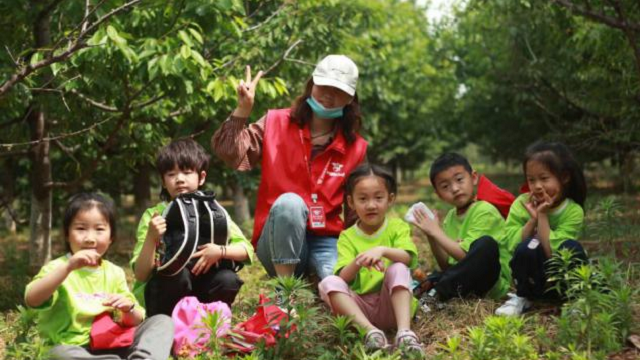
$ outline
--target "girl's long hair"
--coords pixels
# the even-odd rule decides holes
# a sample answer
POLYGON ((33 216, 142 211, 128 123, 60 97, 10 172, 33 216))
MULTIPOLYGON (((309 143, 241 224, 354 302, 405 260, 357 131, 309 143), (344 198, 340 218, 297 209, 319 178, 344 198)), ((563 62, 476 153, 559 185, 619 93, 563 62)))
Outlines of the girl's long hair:
MULTIPOLYGON (((345 106, 343 116, 336 121, 337 129, 341 129, 348 143, 353 143, 360 130, 362 122, 362 118, 357 93, 356 93, 351 103, 345 106)), ((312 111, 309 105, 307 104, 306 99, 310 97, 314 83, 311 77, 307 82, 303 94, 297 97, 293 102, 291 108, 291 120, 298 124, 302 128, 311 122, 312 116, 312 111)))
POLYGON ((583 209, 587 194, 587 186, 582 168, 566 145, 560 142, 555 142, 537 141, 528 147, 525 153, 525 157, 522 164, 524 173, 526 179, 526 166, 529 161, 537 161, 545 165, 553 175, 557 177, 562 185, 562 190, 563 196, 571 199, 580 205, 583 209), (568 183, 563 181, 566 177, 570 177, 568 183))

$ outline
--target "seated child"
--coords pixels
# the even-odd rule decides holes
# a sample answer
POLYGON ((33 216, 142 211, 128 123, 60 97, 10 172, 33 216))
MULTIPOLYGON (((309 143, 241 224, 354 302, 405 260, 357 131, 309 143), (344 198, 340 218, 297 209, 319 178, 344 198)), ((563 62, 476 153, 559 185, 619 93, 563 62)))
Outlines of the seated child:
MULTIPOLYGON (((130 263, 134 271, 136 282, 134 292, 139 301, 145 305, 149 314, 164 314, 171 315, 174 307, 185 296, 195 296, 202 304, 220 300, 231 306, 243 283, 234 270, 216 264, 225 259, 241 262, 251 262, 253 257, 253 248, 240 229, 227 214, 227 221, 230 245, 226 246, 207 244, 199 247, 192 257, 200 259, 190 268, 186 266, 174 276, 157 275, 154 270, 156 266, 155 257, 156 247, 166 230, 166 220, 160 215, 169 204, 164 201, 146 210, 141 218, 137 232, 137 241, 130 263)), ((209 157, 201 146, 192 139, 181 139, 172 142, 161 149, 157 157, 156 166, 161 177, 163 189, 161 195, 164 200, 174 200, 179 194, 194 192, 205 182, 209 161, 209 157)))
POLYGON ((173 338, 173 323, 168 316, 160 315, 151 317, 144 321, 145 311, 137 303, 127 284, 124 270, 102 258, 116 237, 115 210, 113 204, 102 196, 94 193, 82 193, 73 197, 66 208, 63 222, 68 254, 47 263, 26 287, 25 296, 26 306, 37 309, 39 330, 46 339, 57 345, 51 350, 50 357, 54 359, 99 359, 142 358, 168 359, 173 338), (94 351, 89 348, 91 327, 95 317, 106 312, 113 313, 114 318, 121 317, 120 324, 126 326, 137 326, 133 343, 128 347, 94 351))
POLYGON ((347 203, 358 215, 357 223, 341 233, 338 242, 338 260, 333 275, 326 278, 319 284, 320 296, 336 314, 353 316, 354 322, 368 330, 365 340, 365 346, 370 350, 386 348, 388 344, 383 330, 397 327, 395 346, 408 351, 422 351, 418 336, 410 328, 410 322, 413 298, 410 289, 411 276, 409 269, 417 266, 417 249, 411 238, 409 225, 399 219, 387 219, 386 212, 394 202, 397 185, 393 176, 386 170, 374 165, 364 164, 354 169, 348 177, 346 184, 347 203))
POLYGON ((505 237, 513 256, 510 264, 517 293, 495 312, 499 315, 519 315, 533 304, 529 300, 546 297, 552 297, 560 295, 547 292, 549 285, 547 281, 547 261, 558 249, 567 249, 573 252, 574 258, 580 261, 587 261, 587 256, 582 246, 576 240, 583 226, 584 216, 583 208, 586 197, 586 184, 583 171, 565 144, 552 142, 536 142, 527 149, 523 163, 523 169, 529 192, 519 196, 511 207, 505 228, 505 237))
POLYGON ((438 218, 432 219, 422 211, 414 211, 415 225, 426 235, 431 249, 442 272, 435 286, 435 295, 433 290, 428 293, 427 302, 436 301, 444 302, 454 297, 462 297, 473 295, 481 297, 486 295, 495 299, 501 298, 507 293, 510 283, 510 275, 508 269, 509 254, 505 246, 499 243, 502 239, 504 220, 497 208, 485 201, 476 200, 478 175, 472 168, 467 159, 457 153, 445 153, 434 161, 430 170, 431 183, 440 199, 456 207, 450 210, 440 226, 438 218))

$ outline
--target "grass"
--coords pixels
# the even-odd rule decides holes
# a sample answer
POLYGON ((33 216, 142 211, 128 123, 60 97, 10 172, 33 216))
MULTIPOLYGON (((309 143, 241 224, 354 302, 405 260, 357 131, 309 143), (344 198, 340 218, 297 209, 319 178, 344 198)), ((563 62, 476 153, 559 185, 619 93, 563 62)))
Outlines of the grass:
MULTIPOLYGON (((640 196, 631 197, 611 194, 606 188, 591 192, 587 204, 585 233, 581 240, 594 258, 604 254, 614 254, 633 273, 629 286, 640 289, 640 238, 640 196), (605 199, 611 199, 617 203, 616 211, 607 218, 603 213, 601 205, 605 199)), ((17 306, 23 303, 24 288, 30 277, 26 275, 27 251, 26 235, 0 235, 0 285, 3 290, 0 294, 0 358, 4 358, 8 346, 15 355, 17 348, 24 348, 23 353, 33 355, 28 349, 40 346, 38 338, 25 315, 20 315, 17 306)), ((425 314, 421 313, 411 325, 424 343, 426 358, 455 358, 450 346, 471 346, 475 329, 486 329, 490 326, 515 326, 486 323, 500 303, 485 299, 459 299, 450 301, 444 310, 425 314)), ((302 311, 311 311, 309 318, 309 331, 297 338, 294 350, 300 355, 295 358, 366 358, 358 350, 358 336, 354 336, 354 340, 345 342, 336 328, 336 320, 329 315, 329 311, 317 298, 312 296, 302 311)), ((537 353, 551 351, 558 333, 558 318, 561 309, 553 304, 540 304, 526 316, 521 332, 526 335, 537 353)), ((259 293, 268 293, 273 289, 267 285, 268 277, 257 259, 254 265, 245 267, 240 274, 245 283, 238 296, 233 308, 233 324, 247 319, 255 310, 259 293)), ((417 181, 402 186, 397 197, 397 202, 390 215, 402 217, 412 202, 422 201, 443 214, 448 208, 435 198, 426 181, 417 181)), ((122 233, 128 238, 123 238, 110 250, 109 258, 126 269, 130 281, 132 276, 127 261, 133 245, 132 238, 136 224, 136 216, 128 216, 122 233)), ((521 177, 511 175, 489 176, 495 182, 516 193, 521 177)), ((424 240, 417 244, 420 251, 420 267, 427 272, 435 263, 424 240)), ((633 303, 633 319, 631 333, 640 334, 640 302, 636 294, 633 303)), ((630 348, 625 348, 620 352, 610 355, 614 358, 638 358, 639 352, 630 348)), ((62 253, 61 242, 56 241, 53 250, 62 253)), ((243 224, 243 229, 250 236, 251 224, 243 224)), ((263 353, 263 359, 274 354, 263 353)), ((565 354, 564 358, 576 358, 565 354)), ((317 293, 311 285, 310 290, 317 293)))

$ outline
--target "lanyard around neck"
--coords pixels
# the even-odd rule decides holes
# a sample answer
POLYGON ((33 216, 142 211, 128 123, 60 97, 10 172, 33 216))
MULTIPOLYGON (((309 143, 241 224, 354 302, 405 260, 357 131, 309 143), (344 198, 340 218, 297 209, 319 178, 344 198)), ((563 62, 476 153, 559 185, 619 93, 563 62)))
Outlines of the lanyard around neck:
POLYGON ((314 186, 313 192, 315 196, 316 190, 316 185, 322 185, 327 175, 329 166, 332 160, 331 156, 325 165, 323 170, 319 178, 314 182, 311 167, 311 163, 308 157, 302 129, 299 129, 299 134, 300 140, 304 150, 303 155, 307 170, 309 174, 311 180, 314 186))

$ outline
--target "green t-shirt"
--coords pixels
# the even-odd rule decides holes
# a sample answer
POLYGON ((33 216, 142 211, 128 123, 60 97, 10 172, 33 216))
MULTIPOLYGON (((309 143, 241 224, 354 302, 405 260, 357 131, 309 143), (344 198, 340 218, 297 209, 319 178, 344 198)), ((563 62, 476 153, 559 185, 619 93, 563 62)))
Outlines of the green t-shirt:
MULTIPOLYGON (((413 242, 411 236, 411 230, 409 225, 400 219, 385 219, 385 223, 376 233, 369 235, 363 232, 356 224, 341 233, 337 244, 338 252, 338 258, 333 272, 337 274, 346 266, 352 262, 359 254, 377 246, 383 246, 407 251, 411 256, 411 261, 408 268, 415 268, 417 265, 417 247, 413 242)), ((350 285, 350 288, 357 294, 365 294, 379 292, 382 286, 384 278, 384 273, 373 269, 368 269, 363 267, 359 271, 356 277, 350 285)), ((384 259, 386 268, 393 263, 389 259, 384 259)))
MULTIPOLYGON (((55 344, 62 344, 83 346, 88 344, 90 340, 90 329, 95 316, 114 309, 102 305, 109 295, 116 294, 122 294, 135 302, 135 298, 128 287, 123 269, 104 259, 97 268, 85 267, 72 271, 47 301, 40 306, 35 308, 38 313, 38 326, 41 334, 55 344)), ((33 282, 44 277, 55 269, 66 264, 72 254, 68 254, 47 263, 27 286, 26 291, 32 286, 33 282)), ((137 302, 136 307, 141 308, 137 302)))
MULTIPOLYGON (((509 266, 509 262, 511 258, 511 253, 503 239, 503 233, 505 221, 495 206, 485 201, 475 201, 465 213, 459 216, 456 212, 455 208, 450 210, 443 221, 443 230, 447 236, 453 240, 459 241, 459 244, 464 251, 468 252, 473 242, 484 236, 491 236, 499 245, 500 262, 501 270, 499 279, 487 295, 490 298, 498 299, 504 296, 509 290, 511 279, 511 272, 509 266)), ((458 262, 452 257, 449 257, 448 262, 453 265, 458 262)))
MULTIPOLYGON (((560 205, 553 209, 548 213, 549 224, 551 229, 549 237, 550 245, 552 252, 557 251, 559 247, 564 241, 572 239, 576 241, 583 227, 584 221, 584 212, 582 207, 570 198, 566 198, 560 205)), ((519 196, 512 205, 505 226, 505 239, 509 246, 510 253, 513 253, 518 244, 522 241, 522 231, 524 226, 531 217, 525 207, 526 202, 529 200, 529 192, 519 196)))
MULTIPOLYGON (((134 267, 138 257, 142 250, 146 237, 150 221, 155 213, 161 215, 168 205, 166 202, 161 202, 145 211, 142 216, 139 223, 136 234, 136 242, 130 262, 131 269, 135 271, 134 267)), ((248 264, 253 264, 254 250, 252 244, 246 238, 237 224, 235 224, 225 209, 221 207, 225 212, 227 221, 229 244, 238 244, 242 246, 246 249, 249 258, 243 263, 248 264)), ((145 306, 144 297, 145 282, 135 280, 133 288, 133 292, 142 306, 145 306)))

